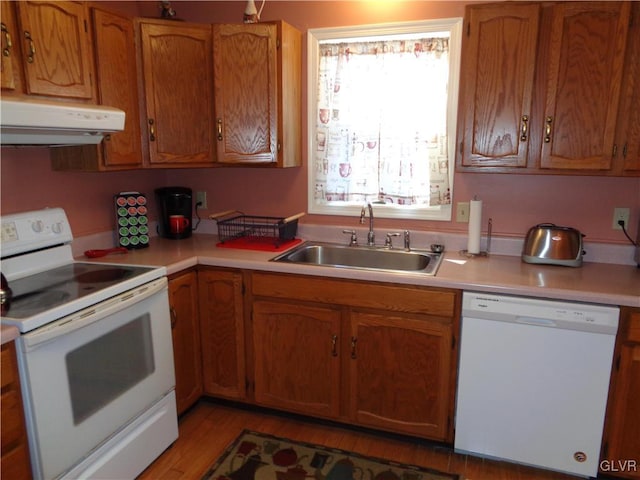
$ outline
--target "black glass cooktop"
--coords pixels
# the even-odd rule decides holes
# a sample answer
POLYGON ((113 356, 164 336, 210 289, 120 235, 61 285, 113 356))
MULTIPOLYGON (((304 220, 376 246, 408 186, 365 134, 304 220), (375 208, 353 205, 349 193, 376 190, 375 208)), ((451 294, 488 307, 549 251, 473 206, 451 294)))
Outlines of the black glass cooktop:
POLYGON ((66 265, 11 281, 9 285, 13 294, 9 310, 5 316, 18 319, 29 317, 84 297, 149 271, 151 267, 144 267, 83 263, 79 262, 66 265))

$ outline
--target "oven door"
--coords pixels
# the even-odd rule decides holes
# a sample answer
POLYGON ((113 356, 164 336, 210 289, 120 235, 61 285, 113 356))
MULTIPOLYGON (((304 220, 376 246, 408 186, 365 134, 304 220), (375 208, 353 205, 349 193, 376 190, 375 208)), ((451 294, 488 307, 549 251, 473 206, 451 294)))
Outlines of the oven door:
POLYGON ((35 478, 54 478, 63 474, 155 403, 175 387, 171 333, 167 287, 167 280, 163 277, 21 336, 18 344, 21 379, 25 388, 25 406, 34 473, 35 478))

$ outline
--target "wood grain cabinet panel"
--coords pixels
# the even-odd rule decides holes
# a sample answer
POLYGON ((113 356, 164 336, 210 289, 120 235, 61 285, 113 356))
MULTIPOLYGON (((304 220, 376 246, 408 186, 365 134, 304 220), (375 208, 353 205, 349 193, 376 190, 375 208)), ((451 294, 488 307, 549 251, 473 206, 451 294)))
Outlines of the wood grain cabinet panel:
POLYGON ((460 293, 454 290, 403 286, 317 277, 253 272, 251 276, 253 348, 254 352, 255 400, 261 404, 311 415, 335 419, 353 424, 443 441, 453 441, 452 425, 457 358, 456 341, 459 313, 460 293))
POLYGON ((201 268, 198 272, 199 301, 204 390, 205 394, 234 399, 244 399, 246 395, 245 351, 243 313, 243 277, 240 271, 206 268, 201 268))
POLYGON ((15 480, 32 479, 27 438, 17 364, 15 344, 11 342, 2 345, 0 352, 0 357, 2 394, 0 399, 1 411, 0 427, 1 433, 0 477, 15 480))
POLYGON ((137 19, 139 39, 139 53, 143 86, 144 114, 141 121, 141 127, 148 149, 148 167, 177 167, 212 166, 214 158, 213 93, 212 59, 213 55, 211 26, 149 19, 137 19))
POLYGON ((253 331, 255 388, 254 395, 256 403, 296 412, 326 417, 337 418, 340 410, 340 365, 339 346, 341 314, 339 310, 328 306, 312 306, 259 300, 253 303, 252 327, 253 331))
POLYGON ((15 6, 15 2, 9 1, 0 1, 1 13, 1 28, 0 47, 2 51, 0 57, 0 86, 5 93, 21 93, 23 89, 21 81, 22 76, 21 73, 22 66, 20 48, 20 36, 16 21, 15 6))
POLYGON ((545 109, 543 116, 544 128, 541 158, 541 168, 586 170, 587 169, 609 170, 612 165, 615 132, 630 14, 630 2, 561 2, 554 5, 550 38, 545 109))
POLYGON ((91 14, 94 38, 94 47, 96 63, 96 76, 98 103, 104 105, 121 109, 125 112, 125 126, 122 132, 108 134, 100 144, 68 147, 57 147, 51 150, 52 165, 55 170, 98 171, 124 170, 142 167, 143 156, 141 148, 139 103, 134 31, 133 21, 129 18, 99 9, 93 7, 91 14))
POLYGON ((634 157, 623 167, 616 155, 626 142, 627 130, 634 143, 634 127, 626 128, 627 118, 633 115, 626 105, 636 100, 633 58, 628 56, 627 49, 633 48, 635 27, 631 21, 632 2, 591 1, 587 2, 516 2, 466 6, 466 34, 463 40, 462 77, 460 95, 457 168, 461 171, 550 174, 634 175, 634 157))
POLYGON ((604 464, 609 469, 603 473, 629 479, 640 479, 640 433, 640 309, 623 307, 621 311, 621 320, 617 343, 606 419, 601 468, 604 464), (632 465, 629 461, 637 463, 632 465))
POLYGON ((640 175, 640 2, 632 2, 632 19, 630 25, 629 42, 627 46, 627 59, 625 63, 625 70, 618 118, 614 161, 617 168, 616 172, 623 175, 634 176, 640 175))
POLYGON ((350 376, 350 416, 360 424, 424 437, 445 439, 451 422, 449 396, 452 386, 452 322, 443 322, 427 318, 394 316, 387 314, 356 312, 351 313, 351 346, 349 354, 350 376))
POLYGON ((464 68, 461 109, 461 128, 464 136, 460 146, 461 164, 465 166, 485 166, 526 167, 530 142, 530 125, 532 114, 535 57, 536 59, 540 7, 536 4, 522 4, 512 3, 487 5, 468 9, 466 45, 463 64, 464 68))
POLYGON ((59 1, 18 1, 16 5, 20 29, 20 38, 26 89, 25 93, 79 99, 94 99, 92 76, 93 64, 92 44, 88 31, 88 10, 85 2, 59 1))
POLYGON ((176 383, 177 414, 183 413, 199 399, 203 392, 201 351, 200 342, 200 325, 198 311, 198 281, 196 271, 189 271, 169 277, 169 297, 176 383))
POLYGON ((213 26, 214 77, 217 159, 218 164, 238 165, 242 164, 281 167, 300 166, 301 159, 301 33, 286 23, 280 21, 251 24, 221 24, 213 26))

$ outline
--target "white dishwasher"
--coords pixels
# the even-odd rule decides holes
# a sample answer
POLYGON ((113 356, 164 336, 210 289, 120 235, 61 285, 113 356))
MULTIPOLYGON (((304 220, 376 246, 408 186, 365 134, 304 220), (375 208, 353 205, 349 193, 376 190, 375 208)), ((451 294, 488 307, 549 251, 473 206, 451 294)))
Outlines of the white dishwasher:
POLYGON ((605 412, 619 312, 617 307, 543 300, 472 292, 463 292, 462 321, 454 448, 458 452, 470 453, 585 476, 597 476, 605 412))

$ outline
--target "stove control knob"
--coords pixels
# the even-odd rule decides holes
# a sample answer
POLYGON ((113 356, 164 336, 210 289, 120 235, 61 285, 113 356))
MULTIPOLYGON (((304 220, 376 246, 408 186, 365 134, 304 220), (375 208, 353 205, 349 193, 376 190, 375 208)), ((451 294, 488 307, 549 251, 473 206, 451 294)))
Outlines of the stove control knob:
POLYGON ((58 234, 62 233, 63 227, 61 222, 57 222, 52 225, 52 229, 53 233, 58 234))
POLYGON ((43 230, 43 223, 41 220, 37 220, 32 223, 32 227, 33 231, 37 233, 41 233, 43 230))

